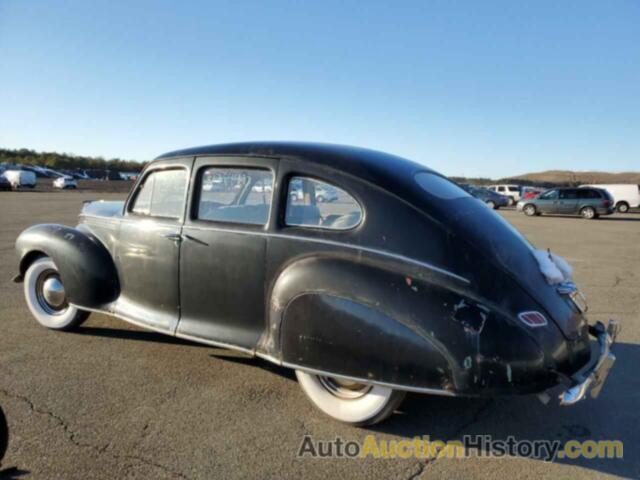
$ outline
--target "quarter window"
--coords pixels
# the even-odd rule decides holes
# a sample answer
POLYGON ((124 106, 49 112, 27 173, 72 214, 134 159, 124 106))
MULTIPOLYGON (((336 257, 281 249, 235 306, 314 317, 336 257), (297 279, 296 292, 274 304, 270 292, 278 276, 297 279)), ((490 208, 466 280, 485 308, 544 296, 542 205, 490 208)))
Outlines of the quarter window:
POLYGON ((203 220, 247 224, 264 225, 268 222, 273 190, 273 174, 270 170, 217 167, 211 167, 204 170, 201 177, 200 190, 197 218, 203 220))
POLYGON ((361 207, 353 197, 343 190, 324 182, 305 177, 292 177, 289 182, 285 219, 286 224, 292 226, 304 226, 336 230, 345 230, 353 228, 360 223, 363 215, 361 207))
POLYGON ((185 169, 171 169, 154 171, 147 175, 142 184, 135 199, 131 212, 140 215, 174 218, 180 218, 184 210, 185 195, 187 184, 187 173, 185 169))

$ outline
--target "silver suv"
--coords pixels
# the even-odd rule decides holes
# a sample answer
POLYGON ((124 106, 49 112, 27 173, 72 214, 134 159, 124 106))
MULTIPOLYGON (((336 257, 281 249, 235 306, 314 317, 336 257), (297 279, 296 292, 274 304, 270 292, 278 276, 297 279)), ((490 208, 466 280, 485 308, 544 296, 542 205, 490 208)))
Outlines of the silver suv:
POLYGON ((536 198, 521 200, 517 205, 517 210, 522 211, 528 216, 534 216, 542 214, 553 214, 580 215, 584 218, 589 219, 594 219, 601 215, 606 215, 614 213, 614 202, 612 197, 606 190, 595 188, 555 188, 544 192, 536 198))

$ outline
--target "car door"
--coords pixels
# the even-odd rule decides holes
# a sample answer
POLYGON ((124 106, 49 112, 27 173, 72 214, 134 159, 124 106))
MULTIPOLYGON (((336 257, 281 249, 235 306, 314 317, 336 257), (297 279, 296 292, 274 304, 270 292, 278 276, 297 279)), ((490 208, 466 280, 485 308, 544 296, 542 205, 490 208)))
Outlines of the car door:
POLYGON ((176 333, 181 336, 251 349, 255 346, 265 327, 265 269, 267 242, 267 232, 275 186, 277 159, 261 158, 217 157, 197 157, 194 167, 190 200, 190 210, 183 228, 180 262, 181 318, 176 333), (201 182, 203 178, 217 187, 211 188, 201 182))
POLYGON ((151 169, 146 170, 128 200, 118 235, 115 259, 121 287, 121 294, 115 306, 115 313, 154 329, 174 333, 179 317, 179 259, 181 231, 184 216, 192 158, 155 162, 151 169))
POLYGON ((536 208, 539 212, 544 213, 556 213, 558 198, 558 190, 550 190, 540 195, 535 201, 536 208))
POLYGON ((578 198, 577 200, 578 193, 577 189, 563 189, 559 191, 559 197, 557 203, 556 213, 565 214, 571 214, 576 213, 577 208, 578 198))

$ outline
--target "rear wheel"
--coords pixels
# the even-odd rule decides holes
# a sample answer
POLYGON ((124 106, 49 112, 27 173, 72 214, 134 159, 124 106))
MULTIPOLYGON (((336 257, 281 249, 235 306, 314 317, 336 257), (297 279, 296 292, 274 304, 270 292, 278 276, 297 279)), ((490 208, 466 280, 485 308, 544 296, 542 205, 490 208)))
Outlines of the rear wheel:
POLYGON ((486 202, 486 204, 489 208, 493 209, 497 209, 498 208, 495 202, 491 200, 490 200, 486 202))
POLYGON ((358 426, 371 425, 379 422, 391 415, 405 397, 405 392, 396 390, 386 387, 361 383, 354 381, 312 374, 298 370, 296 370, 296 375, 303 390, 315 406, 326 414, 339 421, 358 426))
POLYGON ((619 202, 616 207, 617 211, 620 213, 627 213, 629 210, 629 204, 625 202, 619 202))
POLYGON ((78 326, 85 321, 89 313, 69 304, 63 284, 56 266, 49 257, 41 257, 32 263, 27 270, 24 279, 24 293, 27 304, 32 314, 40 324, 48 328, 58 330, 68 330, 78 326))
POLYGON ((594 208, 592 207, 583 207, 580 212, 581 216, 586 219, 593 219, 597 218, 596 212, 594 208))
POLYGON ((528 204, 524 206, 523 211, 527 216, 534 216, 537 214, 536 207, 532 204, 528 204))

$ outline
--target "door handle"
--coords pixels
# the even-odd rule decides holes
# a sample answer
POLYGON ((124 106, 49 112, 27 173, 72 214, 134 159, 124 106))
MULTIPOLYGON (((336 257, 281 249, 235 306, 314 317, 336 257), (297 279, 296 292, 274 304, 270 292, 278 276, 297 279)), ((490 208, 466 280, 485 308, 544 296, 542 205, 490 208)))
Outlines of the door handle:
POLYGON ((183 241, 182 240, 182 236, 178 233, 168 233, 160 235, 162 236, 162 237, 172 241, 179 242, 183 241))

